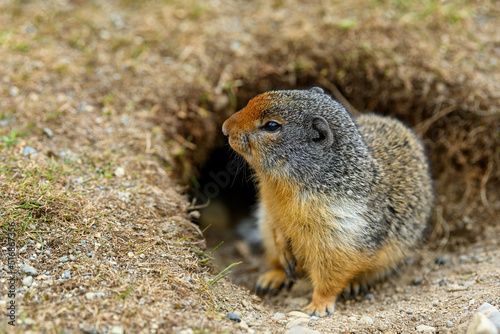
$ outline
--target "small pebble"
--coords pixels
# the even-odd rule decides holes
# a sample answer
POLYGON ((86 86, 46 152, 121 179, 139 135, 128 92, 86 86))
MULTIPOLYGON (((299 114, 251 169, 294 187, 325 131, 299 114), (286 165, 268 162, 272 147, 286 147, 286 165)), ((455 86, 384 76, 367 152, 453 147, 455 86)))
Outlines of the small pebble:
POLYGON ((281 319, 285 318, 285 314, 278 312, 273 315, 273 319, 281 319))
POLYGON ((70 255, 69 258, 69 260, 74 261, 76 260, 76 257, 74 255, 70 255))
POLYGON ((54 137, 53 136, 53 131, 51 129, 47 128, 43 128, 43 131, 45 134, 46 135, 50 138, 54 137))
POLYGON ((146 299, 145 298, 141 298, 138 303, 140 305, 144 305, 146 303, 146 299))
POLYGON ((447 320, 446 325, 448 328, 452 328, 454 326, 453 322, 449 321, 448 322, 447 320))
POLYGON ((290 330, 285 333, 287 334, 320 334, 320 332, 303 326, 295 326, 290 329, 290 330))
POLYGON ((33 282, 33 277, 31 276, 26 276, 22 281, 22 285, 28 287, 28 288, 31 287, 31 286, 33 282))
POLYGON ((239 322, 237 323, 241 322, 240 314, 239 316, 237 313, 231 312, 226 315, 226 318, 232 321, 239 322))
POLYGON ((95 299, 96 295, 95 293, 91 292, 87 292, 85 295, 86 299, 91 300, 95 299))
POLYGON ((293 320, 288 323, 287 322, 286 328, 288 329, 292 329, 290 328, 294 327, 307 324, 310 320, 311 319, 303 318, 298 318, 293 320))
POLYGON ((113 326, 111 329, 110 333, 113 334, 123 334, 124 332, 123 327, 119 326, 113 326))
POLYGON ((370 293, 366 294, 362 299, 363 300, 371 301, 376 299, 375 298, 374 294, 370 293))
POLYGON ((120 178, 124 176, 125 176, 125 169, 122 167, 117 167, 114 172, 115 176, 116 176, 120 178))
POLYGON ((412 285, 421 285, 423 280, 423 277, 417 277, 419 278, 415 278, 412 283, 414 284, 412 285))
POLYGON ((14 86, 10 86, 12 87, 9 87, 9 94, 12 96, 18 96, 20 91, 18 87, 14 86))
POLYGON ((311 317, 307 314, 303 312, 297 311, 292 311, 288 313, 289 316, 293 316, 299 318, 307 318, 311 317))
POLYGON ((69 270, 67 271, 65 271, 62 276, 62 278, 67 279, 69 279, 71 275, 71 271, 69 270))
POLYGON ((68 257, 66 256, 64 256, 60 258, 59 261, 63 263, 67 262, 68 261, 68 257))
POLYGON ((185 280, 183 281, 190 282, 191 278, 190 276, 187 276, 183 279, 185 280))
POLYGON ((22 254, 26 253, 27 249, 27 246, 26 245, 24 246, 20 249, 19 249, 18 253, 21 254, 22 254))
POLYGON ((459 258, 460 261, 463 262, 468 262, 469 260, 468 256, 464 255, 460 255, 459 258))
POLYGON ((473 316, 470 324, 467 330, 467 333, 471 333, 475 334, 478 333, 484 334, 497 334, 498 330, 493 322, 490 321, 487 316, 482 313, 478 312, 476 312, 473 316))
POLYGON ((442 257, 439 257, 435 259, 435 263, 440 266, 445 265, 445 264, 450 262, 449 260, 442 257))
POLYGON ((38 271, 34 268, 28 265, 23 265, 22 270, 23 274, 29 275, 30 276, 34 276, 38 275, 38 271))
POLYGON ((432 332, 436 331, 436 328, 434 327, 429 326, 425 325, 420 325, 416 327, 417 332, 429 332, 433 331, 432 332))
POLYGON ((27 156, 35 156, 37 155, 37 151, 33 148, 29 146, 25 146, 23 149, 22 155, 26 157, 27 156))
POLYGON ((371 317, 367 316, 362 316, 360 320, 360 323, 368 325, 372 325, 374 322, 374 321, 371 317))
POLYGON ((484 303, 479 307, 478 311, 485 315, 496 327, 500 333, 500 312, 497 308, 492 305, 488 303, 484 303))

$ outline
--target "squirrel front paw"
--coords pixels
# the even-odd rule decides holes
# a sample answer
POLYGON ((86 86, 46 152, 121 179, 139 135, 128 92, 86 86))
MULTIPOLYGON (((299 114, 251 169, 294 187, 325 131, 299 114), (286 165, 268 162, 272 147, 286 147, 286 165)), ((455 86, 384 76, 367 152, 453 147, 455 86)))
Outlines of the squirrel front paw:
POLYGON ((335 309, 335 304, 336 296, 327 296, 321 295, 314 293, 312 300, 309 304, 302 309, 303 312, 312 316, 324 317, 333 313, 335 309))
POLYGON ((283 269, 277 268, 268 271, 258 277, 256 284, 256 289, 257 295, 262 296, 266 294, 276 295, 283 287, 289 290, 293 283, 293 282, 288 276, 283 269))

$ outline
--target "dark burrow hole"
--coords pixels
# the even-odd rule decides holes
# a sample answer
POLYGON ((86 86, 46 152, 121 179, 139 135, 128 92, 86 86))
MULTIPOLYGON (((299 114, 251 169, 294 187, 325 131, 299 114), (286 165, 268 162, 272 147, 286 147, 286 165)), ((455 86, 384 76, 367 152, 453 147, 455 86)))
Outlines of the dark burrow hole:
POLYGON ((200 206, 200 216, 198 223, 207 243, 207 251, 211 251, 222 242, 215 252, 210 255, 213 259, 212 263, 218 267, 214 271, 221 271, 232 263, 243 262, 241 264, 232 268, 230 278, 234 283, 253 288, 254 281, 253 274, 249 275, 249 272, 257 274, 261 260, 262 248, 254 214, 256 206, 256 188, 252 177, 252 173, 247 164, 227 145, 214 149, 201 171, 200 177, 194 181, 193 198, 195 205, 200 206))

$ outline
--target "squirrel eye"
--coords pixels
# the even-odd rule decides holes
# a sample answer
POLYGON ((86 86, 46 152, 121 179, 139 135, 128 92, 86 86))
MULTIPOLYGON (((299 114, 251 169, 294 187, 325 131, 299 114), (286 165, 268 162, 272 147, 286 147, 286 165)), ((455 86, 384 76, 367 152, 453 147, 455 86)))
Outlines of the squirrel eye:
POLYGON ((268 132, 275 132, 281 129, 281 124, 278 123, 274 121, 269 121, 261 127, 264 130, 268 132))

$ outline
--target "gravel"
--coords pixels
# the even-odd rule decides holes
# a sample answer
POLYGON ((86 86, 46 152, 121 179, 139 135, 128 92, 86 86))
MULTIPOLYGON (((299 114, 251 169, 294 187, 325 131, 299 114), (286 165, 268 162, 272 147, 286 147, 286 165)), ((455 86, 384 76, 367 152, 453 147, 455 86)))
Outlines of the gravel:
POLYGON ((23 264, 22 270, 23 274, 25 274, 31 276, 36 276, 38 275, 38 271, 34 268, 30 266, 25 264, 24 266, 23 264))
POLYGON ((235 322, 241 322, 240 314, 239 316, 237 313, 231 312, 227 314, 226 317, 228 319, 235 322))
POLYGON ((425 325, 420 325, 416 327, 417 332, 435 332, 437 328, 429 326, 425 325))
POLYGON ((28 288, 31 287, 31 286, 33 282, 33 277, 31 276, 26 276, 22 281, 22 285, 28 287, 28 288))

